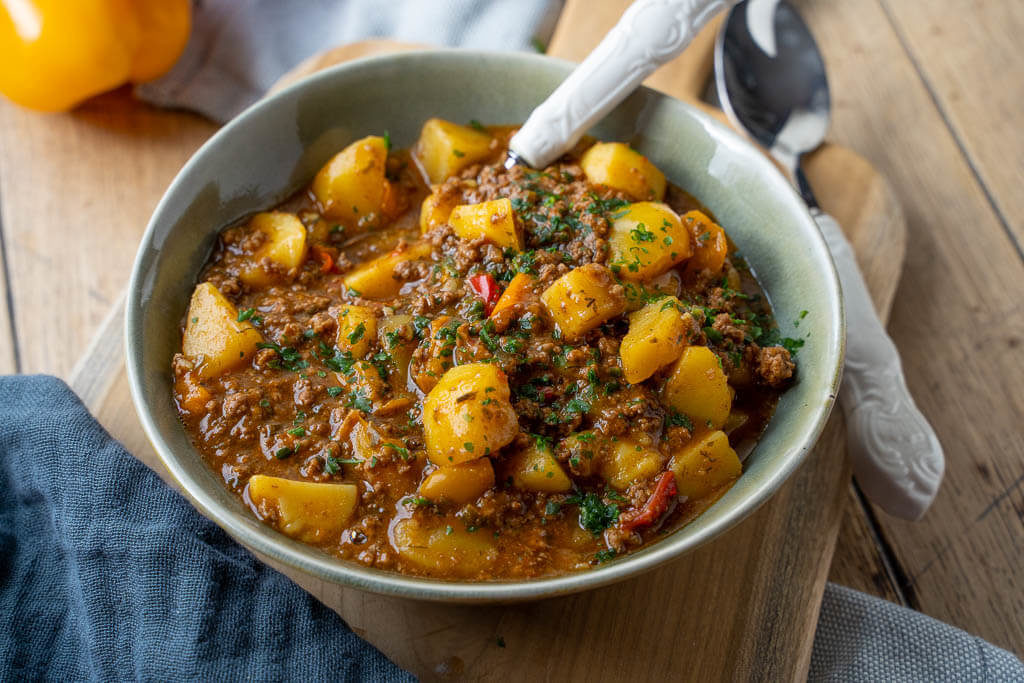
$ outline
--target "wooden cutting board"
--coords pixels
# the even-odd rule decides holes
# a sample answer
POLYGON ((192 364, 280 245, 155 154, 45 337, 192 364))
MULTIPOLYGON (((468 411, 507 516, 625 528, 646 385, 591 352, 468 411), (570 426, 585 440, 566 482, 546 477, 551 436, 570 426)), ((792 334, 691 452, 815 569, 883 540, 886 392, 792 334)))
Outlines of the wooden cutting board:
MULTIPOLYGON (((424 679, 607 680, 805 679, 820 603, 836 541, 850 472, 844 461, 842 418, 837 413, 806 462, 767 504, 723 537, 659 569, 623 583, 574 596, 511 606, 478 607, 431 604, 369 594, 319 581, 269 561, 341 615, 356 633, 369 640, 399 665, 424 679)), ((878 309, 887 317, 903 262, 905 231, 902 214, 885 181, 864 159, 847 149, 826 145, 809 162, 808 173, 823 207, 838 219, 853 243, 878 309)), ((138 424, 124 372, 122 337, 123 305, 118 303, 72 375, 72 386, 109 432, 165 479, 169 478, 138 424)), ((574 0, 568 1, 548 52, 574 60, 584 57, 629 2, 616 0, 597 6, 574 0)), ((649 84, 680 98, 695 102, 708 79, 715 26, 709 26, 683 56, 654 75, 649 84)), ((348 45, 312 59, 283 80, 289 81, 336 62, 406 47, 391 41, 369 41, 348 45)))

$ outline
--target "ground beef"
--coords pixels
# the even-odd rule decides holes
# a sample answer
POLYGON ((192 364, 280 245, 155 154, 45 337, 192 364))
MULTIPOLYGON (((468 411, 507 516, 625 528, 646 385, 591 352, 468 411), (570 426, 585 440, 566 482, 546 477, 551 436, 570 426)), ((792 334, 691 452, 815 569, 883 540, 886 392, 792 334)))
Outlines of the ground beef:
POLYGON ((252 410, 258 403, 261 397, 260 391, 254 389, 245 389, 225 396, 222 406, 222 413, 225 418, 236 418, 252 410))
POLYGON ((309 320, 309 327, 316 336, 326 339, 336 330, 337 324, 336 317, 325 312, 318 312, 309 320))
POLYGON ((747 325, 739 326, 728 313, 720 313, 715 317, 712 328, 718 332, 723 338, 736 344, 742 344, 747 336, 745 329, 747 325))
POLYGON ((762 347, 758 353, 756 373, 760 381, 769 386, 777 388, 785 385, 793 376, 796 364, 792 361, 790 352, 784 347, 762 347))
POLYGON ((293 391, 294 403, 299 406, 304 407, 311 406, 315 401, 317 394, 316 388, 308 378, 301 378, 294 383, 293 391))

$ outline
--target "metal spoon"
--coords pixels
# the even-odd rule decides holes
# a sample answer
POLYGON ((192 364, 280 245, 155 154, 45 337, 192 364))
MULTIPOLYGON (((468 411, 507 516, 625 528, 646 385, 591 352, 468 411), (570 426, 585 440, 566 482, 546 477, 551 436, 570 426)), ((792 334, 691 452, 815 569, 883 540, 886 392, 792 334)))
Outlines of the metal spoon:
POLYGON ((848 448, 857 482, 870 499, 892 515, 908 519, 919 519, 934 499, 944 473, 943 451, 931 426, 915 405, 905 383, 898 352, 877 315, 850 246, 835 220, 820 210, 800 165, 801 156, 821 145, 829 124, 830 98, 824 63, 815 41, 796 11, 783 0, 746 0, 736 5, 729 13, 715 45, 715 76, 718 96, 729 118, 769 151, 787 171, 827 241, 838 272, 844 296, 849 331, 844 376, 840 399, 847 421, 848 448))

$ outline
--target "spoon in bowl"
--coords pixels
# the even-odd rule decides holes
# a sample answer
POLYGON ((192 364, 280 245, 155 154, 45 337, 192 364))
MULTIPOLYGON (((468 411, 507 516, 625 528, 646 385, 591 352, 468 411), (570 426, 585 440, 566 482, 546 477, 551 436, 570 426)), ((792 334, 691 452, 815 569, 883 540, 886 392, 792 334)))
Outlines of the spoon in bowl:
POLYGON ((681 53, 710 18, 732 4, 736 0, 635 0, 598 45, 556 90, 534 110, 520 129, 510 140, 506 168, 522 163, 535 168, 543 168, 573 147, 583 134, 607 114, 640 85, 642 81, 659 67, 681 53))
POLYGON ((823 143, 830 116, 830 97, 823 60, 811 33, 794 9, 784 0, 744 0, 730 11, 716 42, 714 66, 717 94, 729 119, 769 151, 789 175, 825 237, 837 269, 844 297, 848 332, 844 379, 839 397, 847 422, 848 449, 857 481, 869 499, 894 516, 918 520, 933 501, 944 474, 943 450, 931 426, 915 405, 905 382, 897 349, 878 317, 850 245, 834 218, 821 211, 800 165, 801 157, 823 143))

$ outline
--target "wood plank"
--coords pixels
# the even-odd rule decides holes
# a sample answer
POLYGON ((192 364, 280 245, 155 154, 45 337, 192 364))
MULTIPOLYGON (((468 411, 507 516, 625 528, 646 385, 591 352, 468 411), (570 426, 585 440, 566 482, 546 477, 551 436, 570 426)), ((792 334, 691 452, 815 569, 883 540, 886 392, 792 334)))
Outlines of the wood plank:
POLYGON ((213 125, 191 114, 156 110, 137 103, 125 89, 91 100, 71 114, 42 115, 0 101, 0 196, 3 202, 2 226, 7 253, 11 290, 23 372, 47 372, 65 377, 126 284, 138 242, 153 208, 179 167, 214 130, 213 125))
MULTIPOLYGON (((1024 282, 1024 266, 986 197, 877 0, 842 3, 818 3, 802 0, 796 3, 808 19, 826 56, 835 101, 833 139, 860 151, 892 184, 906 213, 910 246, 889 329, 901 351, 910 389, 939 434, 947 455, 946 480, 932 509, 920 523, 900 522, 877 512, 882 532, 909 578, 904 590, 912 606, 1019 653, 1024 651, 1024 590, 1020 568, 1024 563, 1020 516, 1024 503, 1024 439, 1019 420, 1024 411, 1024 365, 1019 360, 1024 331, 1024 304, 1014 283, 1024 282)), ((1008 70, 1000 82, 1006 87, 1020 75, 1008 70)))
POLYGON ((906 601, 900 589, 894 568, 890 567, 884 551, 876 537, 876 533, 866 515, 863 504, 852 482, 847 489, 847 500, 837 542, 835 554, 829 575, 830 581, 906 606, 906 601))
POLYGON ((883 6, 928 86, 941 111, 963 148, 1002 218, 1015 237, 1018 249, 1024 246, 1024 140, 1020 130, 1024 105, 1024 54, 1020 47, 1020 36, 1024 26, 1024 3, 1004 0, 975 0, 967 5, 960 0, 934 0, 926 3, 883 0, 883 6))

